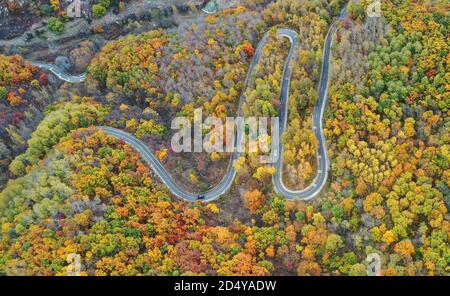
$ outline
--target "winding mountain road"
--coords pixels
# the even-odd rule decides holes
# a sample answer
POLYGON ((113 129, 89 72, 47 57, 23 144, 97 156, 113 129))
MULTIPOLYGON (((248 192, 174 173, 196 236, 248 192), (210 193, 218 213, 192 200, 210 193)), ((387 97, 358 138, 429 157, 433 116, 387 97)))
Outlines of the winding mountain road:
POLYGON ((62 71, 56 66, 52 64, 43 63, 35 61, 32 61, 32 64, 42 69, 49 71, 59 78, 61 80, 71 83, 79 83, 83 82, 86 78, 86 74, 85 73, 80 75, 71 75, 62 71))
MULTIPOLYGON (((323 118, 327 97, 330 54, 333 38, 337 30, 335 21, 330 27, 326 37, 323 53, 321 76, 318 91, 318 100, 313 112, 313 130, 319 142, 317 154, 317 175, 309 186, 302 190, 290 190, 284 184, 282 178, 283 157, 277 157, 275 162, 276 172, 273 177, 273 182, 277 193, 289 199, 310 200, 319 194, 326 184, 330 165, 327 153, 326 142, 323 132, 323 118)), ((184 190, 176 183, 164 166, 148 148, 144 143, 129 133, 112 127, 99 126, 106 133, 124 141, 135 149, 160 178, 172 194, 186 201, 193 202, 199 200, 199 195, 204 202, 215 200, 228 191, 233 184, 236 173, 232 163, 239 157, 240 153, 236 151, 231 155, 226 174, 217 186, 204 193, 191 193, 184 190)), ((291 46, 285 62, 281 85, 280 101, 281 100, 279 135, 283 134, 287 125, 289 90, 293 64, 295 60, 299 45, 297 32, 289 29, 280 29, 276 32, 278 37, 284 37, 289 39, 291 46)), ((36 66, 50 71, 60 79, 72 83, 78 83, 85 80, 86 75, 73 76, 60 71, 55 65, 33 62, 36 66)), ((266 33, 257 46, 246 77, 244 89, 251 86, 252 81, 251 76, 255 67, 260 61, 263 49, 267 41, 268 33, 266 33)), ((283 146, 280 140, 276 152, 276 156, 283 155, 283 146)), ((242 105, 245 100, 244 94, 242 94, 239 103, 239 115, 242 116, 242 105)), ((347 15, 345 7, 338 18, 338 21, 347 15)))

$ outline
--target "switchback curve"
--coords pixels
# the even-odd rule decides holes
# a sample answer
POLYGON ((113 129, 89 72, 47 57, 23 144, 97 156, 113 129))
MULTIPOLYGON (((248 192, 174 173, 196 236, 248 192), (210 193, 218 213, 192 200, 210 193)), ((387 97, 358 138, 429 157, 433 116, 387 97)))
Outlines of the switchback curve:
MULTIPOLYGON (((330 55, 333 38, 337 31, 336 22, 333 22, 328 31, 323 49, 322 66, 321 75, 318 90, 318 100, 313 112, 312 128, 319 143, 317 154, 317 175, 309 186, 302 190, 291 190, 286 187, 282 179, 282 157, 277 157, 275 162, 276 172, 273 177, 273 182, 277 193, 289 199, 310 200, 319 194, 326 184, 330 166, 323 129, 323 117, 326 104, 329 78, 329 69, 330 55)), ((193 202, 198 200, 201 195, 201 200, 206 202, 215 200, 228 191, 232 185, 236 174, 233 163, 239 156, 239 152, 232 153, 228 166, 227 172, 217 186, 204 193, 190 193, 178 186, 164 166, 142 141, 127 132, 109 126, 100 126, 99 128, 107 134, 118 138, 124 141, 135 149, 160 178, 172 194, 186 201, 193 202)), ((298 48, 298 36, 295 31, 288 29, 279 29, 276 36, 288 38, 291 44, 288 56, 285 62, 281 85, 281 92, 280 97, 281 105, 279 134, 283 135, 287 124, 289 90, 292 73, 292 67, 298 48)), ((61 71, 54 65, 37 62, 32 63, 55 74, 59 79, 72 83, 78 83, 85 80, 86 74, 75 76, 67 74, 61 71)), ((264 34, 258 45, 248 70, 244 90, 252 83, 251 74, 260 60, 263 49, 267 41, 268 34, 264 34)), ((242 114, 242 105, 245 100, 244 93, 240 97, 238 113, 242 114)), ((279 141, 276 155, 283 155, 283 144, 279 141)), ((338 18, 338 21, 347 15, 345 7, 338 18)))

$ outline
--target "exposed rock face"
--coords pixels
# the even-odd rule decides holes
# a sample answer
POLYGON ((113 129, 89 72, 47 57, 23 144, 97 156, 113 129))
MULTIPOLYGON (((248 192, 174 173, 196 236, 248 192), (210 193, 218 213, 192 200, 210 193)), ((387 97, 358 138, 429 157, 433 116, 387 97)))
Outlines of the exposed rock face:
POLYGON ((72 69, 73 65, 73 64, 70 60, 70 59, 64 56, 58 56, 55 60, 55 65, 62 70, 66 72, 68 72, 72 69))
POLYGON ((83 72, 89 64, 91 60, 95 54, 97 49, 97 47, 93 42, 89 41, 82 41, 77 48, 73 49, 70 53, 70 58, 74 65, 74 71, 79 72, 83 72))

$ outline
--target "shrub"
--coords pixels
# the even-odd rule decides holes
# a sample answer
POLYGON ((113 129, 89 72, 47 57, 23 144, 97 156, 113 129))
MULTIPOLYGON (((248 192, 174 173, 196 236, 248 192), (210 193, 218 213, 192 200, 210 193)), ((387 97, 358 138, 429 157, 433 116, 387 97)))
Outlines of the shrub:
POLYGON ((64 24, 59 18, 53 17, 49 19, 48 26, 49 30, 56 34, 61 34, 64 30, 64 24))
POLYGON ((94 4, 92 8, 93 15, 97 18, 101 18, 105 16, 106 14, 107 9, 102 5, 100 4, 94 4))
POLYGON ((40 9, 43 14, 47 16, 51 16, 54 11, 53 11, 52 7, 48 4, 45 4, 41 5, 40 9))

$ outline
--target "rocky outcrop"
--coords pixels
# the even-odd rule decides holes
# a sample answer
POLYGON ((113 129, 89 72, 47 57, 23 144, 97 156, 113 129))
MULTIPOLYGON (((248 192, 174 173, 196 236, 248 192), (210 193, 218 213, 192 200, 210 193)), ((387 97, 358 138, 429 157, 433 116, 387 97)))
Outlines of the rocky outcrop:
POLYGON ((70 60, 72 61, 74 68, 73 70, 78 73, 85 71, 91 60, 95 54, 97 49, 97 46, 91 41, 89 41, 85 40, 87 41, 82 41, 77 47, 70 52, 70 60))
POLYGON ((64 56, 58 56, 55 60, 55 65, 63 71, 68 72, 72 69, 73 65, 73 64, 70 59, 64 56))

